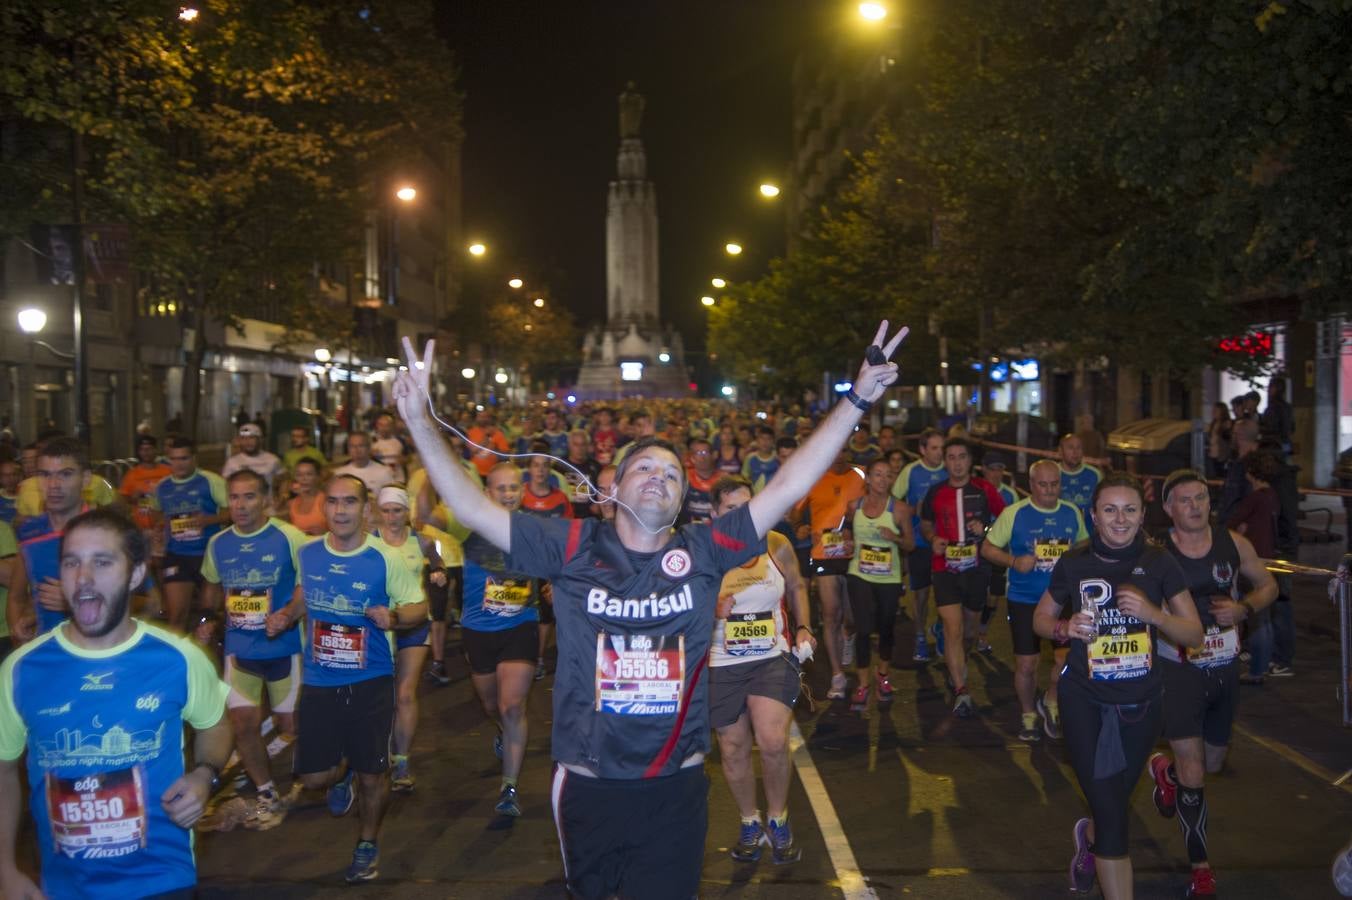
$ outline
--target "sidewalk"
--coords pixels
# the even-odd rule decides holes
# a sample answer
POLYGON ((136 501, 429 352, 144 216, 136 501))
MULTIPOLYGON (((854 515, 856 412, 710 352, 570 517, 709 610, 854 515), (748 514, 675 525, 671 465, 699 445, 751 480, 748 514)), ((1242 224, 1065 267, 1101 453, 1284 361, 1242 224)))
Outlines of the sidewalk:
MULTIPOLYGON (((1352 769, 1352 729, 1342 725, 1342 703, 1338 693, 1341 664, 1341 653, 1338 608, 1328 597, 1328 579, 1321 576, 1293 576, 1293 598, 1297 640, 1293 678, 1268 678, 1262 687, 1244 685, 1237 728, 1247 730, 1254 739, 1271 743, 1270 749, 1287 748, 1317 767, 1331 781, 1352 769)), ((1344 543, 1340 540, 1330 543, 1301 545, 1297 562, 1335 571, 1344 554, 1344 543)), ((1340 534, 1346 526, 1339 503, 1331 530, 1340 534)))

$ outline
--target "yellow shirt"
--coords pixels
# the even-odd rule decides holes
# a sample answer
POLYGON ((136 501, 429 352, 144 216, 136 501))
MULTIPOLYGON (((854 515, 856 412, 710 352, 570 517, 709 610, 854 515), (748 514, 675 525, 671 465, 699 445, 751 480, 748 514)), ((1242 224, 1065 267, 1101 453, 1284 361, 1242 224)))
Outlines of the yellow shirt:
MULTIPOLYGON (((17 517, 29 517, 40 515, 44 510, 44 502, 41 487, 37 475, 23 480, 20 484, 17 495, 17 517)), ((100 476, 91 474, 89 482, 84 489, 84 500, 91 505, 99 507, 110 505, 115 502, 118 496, 112 485, 100 476)))

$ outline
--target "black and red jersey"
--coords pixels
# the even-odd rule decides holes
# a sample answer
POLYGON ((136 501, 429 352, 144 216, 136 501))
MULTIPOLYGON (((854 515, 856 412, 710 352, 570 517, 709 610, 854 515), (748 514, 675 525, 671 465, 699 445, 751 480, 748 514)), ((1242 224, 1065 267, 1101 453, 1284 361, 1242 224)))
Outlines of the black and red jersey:
POLYGON ((980 522, 984 530, 990 527, 1005 505, 996 488, 984 479, 973 477, 959 489, 946 480, 931 487, 921 504, 920 519, 932 523, 935 536, 948 542, 951 548, 944 554, 933 554, 932 559, 932 571, 958 571, 985 565, 978 550, 982 539, 973 535, 967 523, 974 521, 980 522))

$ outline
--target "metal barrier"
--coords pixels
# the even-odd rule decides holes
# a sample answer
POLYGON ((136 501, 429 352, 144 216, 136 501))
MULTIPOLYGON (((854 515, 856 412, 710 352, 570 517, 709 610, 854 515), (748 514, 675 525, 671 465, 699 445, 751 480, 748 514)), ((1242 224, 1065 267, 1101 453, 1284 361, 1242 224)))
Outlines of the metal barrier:
POLYGON ((1352 688, 1352 620, 1352 560, 1352 554, 1345 554, 1330 586, 1330 596, 1335 594, 1339 612, 1339 624, 1341 655, 1341 664, 1338 693, 1342 706, 1342 719, 1344 726, 1352 725, 1352 705, 1349 700, 1349 692, 1352 688))

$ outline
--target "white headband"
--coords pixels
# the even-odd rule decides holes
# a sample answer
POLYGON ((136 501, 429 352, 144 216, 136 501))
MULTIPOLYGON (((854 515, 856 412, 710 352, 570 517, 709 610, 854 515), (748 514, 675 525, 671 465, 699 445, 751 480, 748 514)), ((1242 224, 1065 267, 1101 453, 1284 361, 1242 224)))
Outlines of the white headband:
POLYGON ((385 486, 380 489, 378 496, 378 506, 382 506, 388 503, 394 503, 402 506, 406 508, 410 508, 409 498, 406 490, 400 487, 394 486, 385 486))

